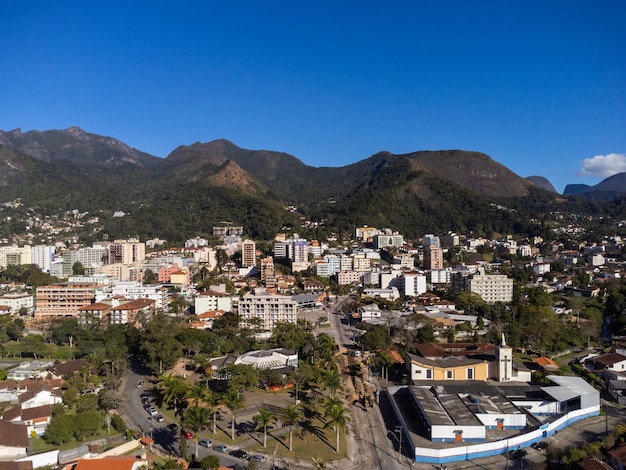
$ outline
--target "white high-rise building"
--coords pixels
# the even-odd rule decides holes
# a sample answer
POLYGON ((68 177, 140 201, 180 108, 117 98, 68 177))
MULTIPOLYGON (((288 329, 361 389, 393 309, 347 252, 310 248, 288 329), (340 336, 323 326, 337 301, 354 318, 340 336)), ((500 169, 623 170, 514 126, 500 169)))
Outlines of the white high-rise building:
POLYGON ((32 248, 32 260, 33 264, 37 265, 43 272, 49 273, 55 254, 55 246, 47 245, 37 245, 32 248))

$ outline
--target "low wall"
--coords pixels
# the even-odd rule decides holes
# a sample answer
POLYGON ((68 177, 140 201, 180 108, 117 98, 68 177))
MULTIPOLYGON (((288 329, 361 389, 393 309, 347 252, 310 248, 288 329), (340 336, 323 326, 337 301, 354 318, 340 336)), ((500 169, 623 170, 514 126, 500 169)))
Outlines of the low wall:
POLYGON ((55 467, 58 463, 59 449, 42 453, 31 455, 27 457, 16 460, 18 462, 31 461, 34 469, 47 466, 55 467))

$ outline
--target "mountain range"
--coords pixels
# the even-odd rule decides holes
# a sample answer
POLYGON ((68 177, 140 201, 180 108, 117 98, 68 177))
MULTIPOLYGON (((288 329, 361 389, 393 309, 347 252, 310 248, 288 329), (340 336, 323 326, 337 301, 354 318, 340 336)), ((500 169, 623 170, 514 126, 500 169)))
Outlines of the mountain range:
MULTIPOLYGON (((467 231, 486 233, 535 232, 542 213, 558 210, 564 200, 544 177, 523 178, 483 153, 458 150, 420 151, 407 154, 378 153, 356 163, 341 167, 311 167, 289 154, 263 150, 245 150, 226 140, 177 147, 165 158, 159 158, 132 148, 116 139, 85 132, 77 126, 62 130, 36 131, 0 131, 0 203, 17 199, 25 206, 45 211, 78 209, 101 215, 102 231, 118 236, 134 235, 159 236, 174 240, 206 233, 221 220, 243 225, 250 236, 269 240, 280 230, 300 229, 303 220, 309 221, 311 236, 325 237, 333 233, 341 235, 359 225, 392 227, 410 236, 419 236, 426 232, 467 231), (126 217, 110 217, 116 211, 126 212, 126 217)), ((620 194, 618 180, 608 189, 593 187, 580 193, 592 194, 607 190, 616 197, 624 195, 624 183, 620 194)))

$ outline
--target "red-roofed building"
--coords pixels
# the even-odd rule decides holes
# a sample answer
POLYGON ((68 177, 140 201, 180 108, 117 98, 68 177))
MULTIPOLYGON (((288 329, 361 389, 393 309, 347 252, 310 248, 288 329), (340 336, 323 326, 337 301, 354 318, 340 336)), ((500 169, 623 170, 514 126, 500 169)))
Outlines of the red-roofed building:
POLYGON ((547 371, 555 371, 559 369, 559 367, 557 363, 556 363, 551 359, 547 357, 539 357, 534 359, 534 362, 542 368, 547 371))
POLYGON ((83 459, 79 460, 73 470, 138 470, 147 465, 148 463, 147 459, 141 458, 133 458, 126 456, 111 456, 98 459, 83 459))
POLYGON ((24 424, 16 424, 8 421, 0 420, 0 460, 4 458, 10 458, 14 459, 26 456, 27 450, 29 446, 29 442, 27 428, 24 424))
POLYGON ((199 329, 207 329, 212 328, 214 320, 223 316, 226 312, 222 310, 213 310, 197 314, 198 320, 190 324, 191 327, 199 329))

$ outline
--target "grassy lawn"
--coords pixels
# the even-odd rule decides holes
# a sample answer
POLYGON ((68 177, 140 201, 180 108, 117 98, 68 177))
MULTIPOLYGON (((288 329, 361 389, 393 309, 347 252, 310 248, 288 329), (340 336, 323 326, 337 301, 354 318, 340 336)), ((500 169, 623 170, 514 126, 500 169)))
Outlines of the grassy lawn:
MULTIPOLYGON (((79 441, 73 440, 58 446, 46 443, 41 437, 33 438, 29 439, 33 454, 49 451, 54 449, 65 450, 71 449, 90 442, 93 441, 109 437, 113 437, 120 434, 114 431, 109 435, 106 429, 102 429, 98 434, 90 437, 84 441, 79 441)), ((106 450, 105 448, 101 448, 101 451, 106 450)), ((107 447, 114 447, 118 444, 107 447)))
MULTIPOLYGON (((271 459, 275 450, 277 457, 291 458, 305 460, 310 460, 313 456, 326 462, 343 459, 347 456, 346 447, 345 432, 340 430, 340 453, 335 452, 336 434, 332 429, 324 429, 321 421, 314 422, 314 433, 306 433, 305 437, 306 441, 302 439, 299 428, 293 428, 293 451, 289 452, 289 435, 288 431, 282 434, 285 430, 281 430, 281 435, 276 436, 270 431, 268 431, 267 440, 267 446, 265 449, 261 444, 257 444, 244 448, 250 454, 257 453, 264 454, 271 459)), ((257 439, 262 443, 263 437, 262 432, 256 434, 257 439)))

